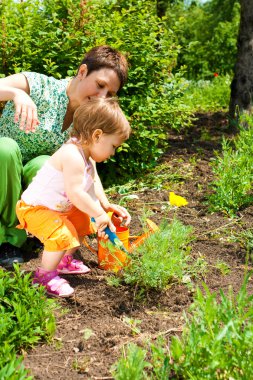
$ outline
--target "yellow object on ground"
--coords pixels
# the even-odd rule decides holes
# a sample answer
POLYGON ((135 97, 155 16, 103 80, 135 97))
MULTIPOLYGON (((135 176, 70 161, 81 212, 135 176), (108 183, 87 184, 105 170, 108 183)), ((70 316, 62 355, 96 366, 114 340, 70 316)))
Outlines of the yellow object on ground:
POLYGON ((188 203, 188 201, 184 198, 181 196, 175 194, 174 192, 170 192, 169 195, 169 199, 170 205, 179 207, 186 206, 188 203))

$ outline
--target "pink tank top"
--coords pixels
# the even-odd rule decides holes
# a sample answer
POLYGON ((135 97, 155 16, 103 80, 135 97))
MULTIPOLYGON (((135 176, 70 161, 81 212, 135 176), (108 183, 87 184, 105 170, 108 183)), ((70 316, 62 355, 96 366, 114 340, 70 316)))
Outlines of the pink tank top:
MULTIPOLYGON (((47 162, 46 162, 33 179, 31 183, 23 193, 21 199, 27 204, 35 206, 41 205, 53 210, 61 212, 69 211, 73 205, 72 204, 65 193, 63 173, 55 168, 47 162)), ((83 190, 89 194, 95 202, 97 200, 94 189, 94 172, 93 165, 87 161, 81 149, 80 152, 84 159, 85 163, 85 168, 83 182, 83 190)), ((70 139, 68 142, 72 142, 70 139)))

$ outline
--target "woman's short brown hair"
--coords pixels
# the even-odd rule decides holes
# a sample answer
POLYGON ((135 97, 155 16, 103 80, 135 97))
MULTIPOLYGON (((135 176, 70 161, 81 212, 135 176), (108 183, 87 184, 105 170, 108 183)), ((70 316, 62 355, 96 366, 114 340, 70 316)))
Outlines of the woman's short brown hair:
POLYGON ((102 45, 93 48, 86 53, 81 63, 81 64, 86 64, 88 71, 88 76, 91 72, 106 68, 111 69, 115 71, 120 81, 120 90, 127 81, 128 69, 128 65, 127 61, 125 57, 122 53, 115 49, 107 45, 102 45))

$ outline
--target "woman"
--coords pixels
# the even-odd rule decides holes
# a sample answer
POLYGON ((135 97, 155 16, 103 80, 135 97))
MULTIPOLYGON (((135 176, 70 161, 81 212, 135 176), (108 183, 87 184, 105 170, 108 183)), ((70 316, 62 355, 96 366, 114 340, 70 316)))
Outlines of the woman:
MULTIPOLYGON (((86 53, 75 77, 60 80, 37 73, 27 72, 16 74, 0 79, 0 101, 7 101, 0 120, 0 266, 11 267, 14 262, 24 262, 20 249, 26 239, 26 231, 16 229, 17 221, 15 210, 16 204, 22 191, 29 183, 48 157, 66 140, 67 131, 73 120, 73 115, 78 106, 86 100, 95 96, 100 97, 114 96, 126 82, 128 69, 125 57, 118 51, 108 46, 104 45, 92 49, 86 53)), ((125 213, 119 217, 126 218, 125 213)), ((101 194, 103 190, 101 185, 101 194)))

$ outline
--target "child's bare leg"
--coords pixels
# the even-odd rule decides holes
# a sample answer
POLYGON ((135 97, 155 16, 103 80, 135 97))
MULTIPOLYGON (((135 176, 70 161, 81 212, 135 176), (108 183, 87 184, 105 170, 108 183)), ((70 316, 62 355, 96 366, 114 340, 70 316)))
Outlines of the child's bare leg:
POLYGON ((44 250, 43 252, 41 265, 36 271, 34 277, 33 283, 43 285, 45 288, 48 294, 58 297, 67 297, 73 294, 74 290, 65 279, 59 277, 57 268, 63 256, 65 251, 57 251, 53 252, 44 250))
POLYGON ((61 260, 64 255, 65 251, 54 251, 56 252, 48 251, 44 250, 43 252, 41 264, 41 268, 48 271, 52 271, 57 269, 57 267, 61 260))

